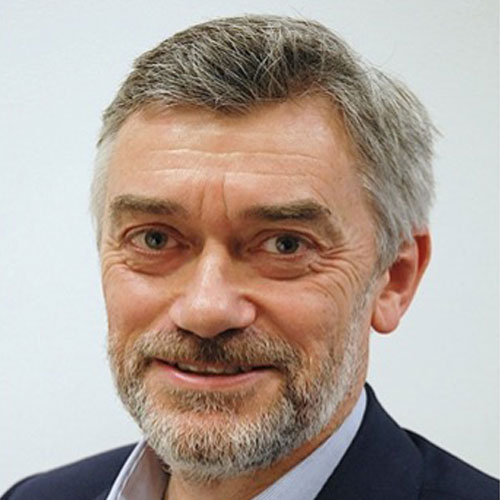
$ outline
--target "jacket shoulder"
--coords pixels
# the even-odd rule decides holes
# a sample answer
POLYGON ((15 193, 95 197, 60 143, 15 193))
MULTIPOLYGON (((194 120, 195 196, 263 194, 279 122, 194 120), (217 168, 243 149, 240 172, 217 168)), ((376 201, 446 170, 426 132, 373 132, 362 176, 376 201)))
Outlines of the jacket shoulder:
POLYGON ((4 494, 0 500, 66 500, 70 498, 74 500, 93 500, 105 491, 109 490, 125 461, 135 446, 129 445, 92 456, 65 466, 26 478, 17 483, 4 494))
POLYGON ((421 436, 410 431, 406 431, 412 441, 419 450, 423 459, 423 469, 422 486, 419 499, 427 500, 498 500, 499 490, 499 481, 482 472, 425 439, 421 436))

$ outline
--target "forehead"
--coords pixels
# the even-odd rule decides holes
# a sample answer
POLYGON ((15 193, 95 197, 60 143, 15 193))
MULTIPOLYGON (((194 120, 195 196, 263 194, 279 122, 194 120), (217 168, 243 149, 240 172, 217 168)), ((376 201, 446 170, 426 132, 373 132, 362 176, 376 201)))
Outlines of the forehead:
POLYGON ((362 203, 361 187, 354 168, 355 155, 341 118, 325 98, 311 97, 280 103, 260 105, 246 115, 233 116, 197 108, 174 108, 160 112, 153 110, 144 110, 130 116, 119 131, 109 166, 107 205, 114 197, 128 194, 161 198, 182 198, 186 203, 209 192, 224 199, 226 210, 230 213, 232 206, 259 201, 266 204, 314 198, 334 209, 338 200, 362 203))

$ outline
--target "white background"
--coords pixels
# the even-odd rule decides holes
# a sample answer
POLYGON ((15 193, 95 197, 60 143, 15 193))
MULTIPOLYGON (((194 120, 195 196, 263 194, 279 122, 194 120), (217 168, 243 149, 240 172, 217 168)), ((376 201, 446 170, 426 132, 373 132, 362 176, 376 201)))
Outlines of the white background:
POLYGON ((3 0, 0 5, 0 403, 0 492, 23 476, 138 439, 139 433, 114 394, 105 358, 105 315, 100 291, 98 264, 87 207, 88 188, 100 115, 130 68, 133 58, 181 28, 213 17, 251 12, 287 14, 316 18, 340 34, 370 61, 405 80, 426 104, 443 136, 437 147, 436 171, 438 200, 433 213, 434 257, 417 298, 397 333, 384 337, 373 334, 370 379, 386 409, 403 425, 422 434, 491 474, 498 474, 498 58, 498 8, 495 0, 353 0, 254 1, 178 0, 3 0))

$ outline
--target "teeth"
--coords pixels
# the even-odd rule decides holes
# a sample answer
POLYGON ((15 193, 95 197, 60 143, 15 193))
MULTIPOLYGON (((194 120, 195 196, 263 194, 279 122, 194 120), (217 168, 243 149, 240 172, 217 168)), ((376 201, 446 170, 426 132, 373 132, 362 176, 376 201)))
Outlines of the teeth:
POLYGON ((177 363, 176 365, 180 370, 185 371, 202 374, 235 374, 243 372, 247 372, 251 370, 251 368, 227 367, 221 368, 217 368, 209 366, 202 369, 196 366, 188 364, 182 363, 177 363))
POLYGON ((197 367, 196 367, 192 365, 181 363, 176 363, 178 364, 176 366, 180 369, 184 371, 196 372, 198 371, 197 367))
POLYGON ((222 368, 206 367, 205 370, 207 373, 220 374, 235 374, 240 372, 241 371, 237 368, 222 368))

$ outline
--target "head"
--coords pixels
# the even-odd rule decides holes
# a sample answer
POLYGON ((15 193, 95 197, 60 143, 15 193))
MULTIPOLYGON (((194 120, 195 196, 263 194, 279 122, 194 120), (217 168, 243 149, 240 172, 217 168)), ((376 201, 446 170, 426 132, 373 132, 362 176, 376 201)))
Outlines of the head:
POLYGON ((429 257, 427 221, 432 195, 431 153, 433 129, 421 104, 404 86, 363 63, 343 41, 318 23, 268 16, 249 16, 208 22, 175 35, 140 57, 104 116, 92 193, 92 207, 97 228, 110 333, 110 357, 120 395, 159 455, 169 466, 198 481, 230 477, 271 466, 339 426, 354 403, 366 376, 369 325, 381 331, 392 331, 410 302, 429 257))
POLYGON ((411 240, 414 233, 427 227, 433 196, 433 177, 431 165, 435 130, 424 107, 405 85, 364 62, 342 39, 317 22, 274 16, 247 16, 217 20, 194 26, 169 38, 137 59, 132 71, 103 115, 103 124, 98 142, 95 173, 92 188, 91 208, 99 240, 102 225, 109 159, 118 130, 129 116, 140 109, 157 106, 163 109, 186 105, 218 111, 223 114, 245 115, 262 103, 283 101, 307 95, 321 95, 330 100, 332 108, 341 115, 356 152, 356 168, 376 224, 379 268, 383 269, 393 262, 402 243, 411 240))

